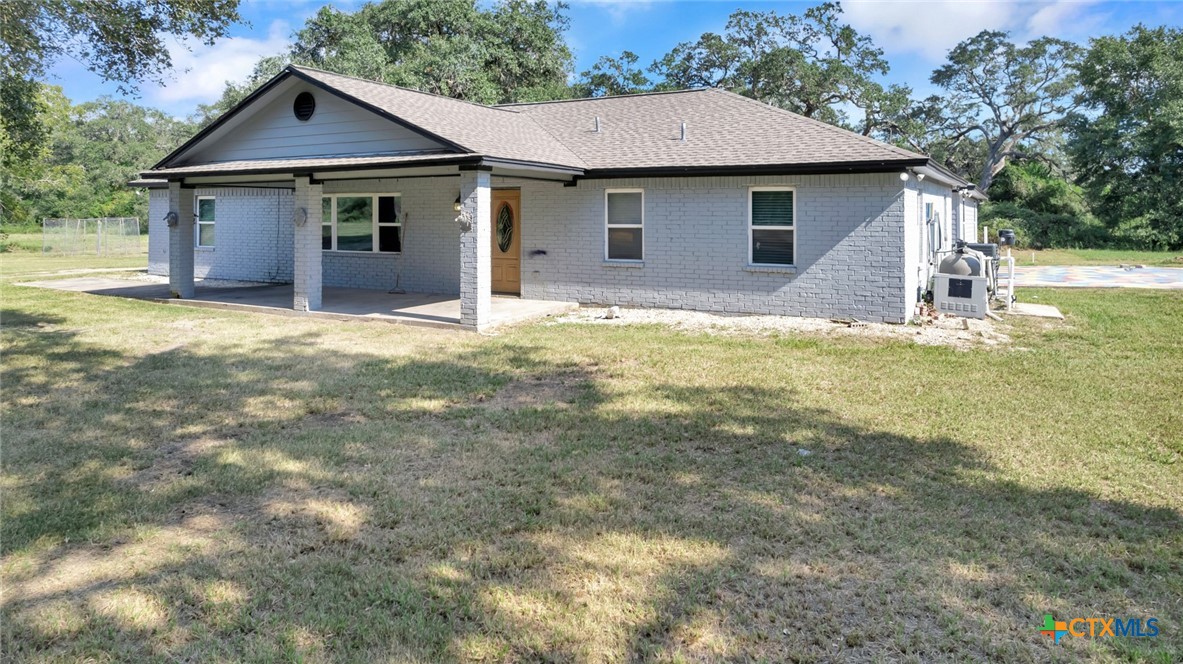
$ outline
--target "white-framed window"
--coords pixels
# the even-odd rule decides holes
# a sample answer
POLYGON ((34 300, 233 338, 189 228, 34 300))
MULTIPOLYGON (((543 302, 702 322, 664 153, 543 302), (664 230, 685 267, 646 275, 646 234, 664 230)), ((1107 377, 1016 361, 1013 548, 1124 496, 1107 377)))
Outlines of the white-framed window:
POLYGON ((749 258, 751 265, 791 266, 795 264, 796 248, 795 220, 795 187, 750 187, 749 192, 748 220, 749 258))
POLYGON ((343 193, 323 196, 322 201, 322 249, 328 251, 375 253, 400 253, 402 249, 402 235, 401 194, 343 193))
POLYGON ((196 219, 195 230, 195 242, 197 247, 214 247, 215 241, 216 199, 212 196, 198 196, 195 200, 195 215, 196 219))
POLYGON ((610 189, 605 191, 605 259, 612 261, 642 261, 644 254, 644 231, 643 227, 644 207, 644 193, 642 189, 610 189))

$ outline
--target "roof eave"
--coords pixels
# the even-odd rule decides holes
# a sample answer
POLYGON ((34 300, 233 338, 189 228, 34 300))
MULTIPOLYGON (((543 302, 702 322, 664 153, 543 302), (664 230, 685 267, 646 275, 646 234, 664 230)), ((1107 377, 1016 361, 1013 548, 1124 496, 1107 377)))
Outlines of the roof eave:
POLYGON ((926 158, 911 159, 880 160, 851 162, 821 162, 797 164, 756 164, 728 165, 631 167, 590 169, 579 179, 610 179, 636 177, 661 177, 692 176, 697 177, 739 175, 818 175, 872 173, 890 173, 928 164, 926 158))
POLYGON ((183 168, 171 169, 167 172, 155 171, 146 171, 139 174, 144 179, 162 179, 171 181, 180 180, 186 177, 196 177, 242 175, 265 175, 288 176, 328 172, 364 170, 387 168, 405 168, 425 166, 441 166, 475 164, 479 164, 483 161, 480 155, 459 154, 454 157, 445 159, 428 159, 377 161, 358 164, 317 165, 313 164, 282 167, 264 167, 252 169, 236 169, 214 170, 195 168, 187 170, 183 168))
POLYGON ((958 175, 946 167, 936 162, 930 158, 922 168, 946 183, 952 186, 957 190, 969 191, 969 197, 982 201, 988 200, 988 196, 976 189, 976 185, 964 178, 958 175))
POLYGON ((158 179, 138 178, 129 181, 125 184, 130 188, 151 189, 167 188, 168 180, 158 179))

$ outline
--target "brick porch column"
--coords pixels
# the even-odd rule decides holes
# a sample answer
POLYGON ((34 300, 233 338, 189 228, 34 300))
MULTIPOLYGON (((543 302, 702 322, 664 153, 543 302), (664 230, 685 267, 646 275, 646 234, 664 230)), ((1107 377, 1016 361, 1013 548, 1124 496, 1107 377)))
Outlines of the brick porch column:
POLYGON ((491 311, 491 278, 492 274, 491 245, 491 175, 489 171, 472 170, 460 172, 460 197, 462 201, 460 247, 460 325, 479 331, 488 325, 491 311))
POLYGON ((297 217, 306 214, 306 220, 302 224, 296 224, 294 228, 294 295, 293 308, 298 311, 310 311, 322 309, 322 184, 312 184, 307 176, 295 177, 294 208, 297 217))
POLYGON ((180 181, 170 181, 168 192, 168 208, 171 213, 176 215, 176 223, 168 227, 169 235, 169 279, 170 295, 175 298, 193 298, 195 293, 194 276, 194 247, 195 239, 194 190, 183 186, 180 181))

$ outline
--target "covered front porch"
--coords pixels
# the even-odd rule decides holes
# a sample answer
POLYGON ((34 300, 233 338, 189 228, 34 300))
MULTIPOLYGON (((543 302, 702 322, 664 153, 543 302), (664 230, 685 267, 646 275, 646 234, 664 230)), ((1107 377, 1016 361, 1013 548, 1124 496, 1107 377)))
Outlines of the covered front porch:
MULTIPOLYGON (((313 165, 306 160, 291 160, 279 166, 288 172, 236 172, 233 165, 219 164, 217 169, 175 169, 161 188, 167 188, 167 232, 168 297, 213 306, 234 304, 234 298, 247 297, 245 289, 226 291, 198 287, 204 260, 208 277, 290 282, 260 288, 249 294, 249 306, 290 309, 301 312, 391 318, 481 330, 521 318, 569 309, 571 305, 507 298, 499 286, 507 249, 514 255, 509 264, 518 276, 516 293, 520 291, 521 236, 520 195, 512 199, 512 240, 499 248, 492 217, 509 179, 522 176, 522 171, 471 163, 438 166, 387 164, 378 167, 315 171, 301 175, 293 165, 313 165), (342 200, 369 202, 373 195, 373 234, 361 252, 346 243, 344 225, 340 223, 342 200), (204 247, 200 200, 217 198, 212 247, 204 247), (242 277, 244 264, 271 261, 278 279, 267 275, 242 277), (267 195, 245 200, 246 191, 279 191, 274 207, 258 207, 267 195), (396 223, 387 223, 381 203, 391 210, 396 223), (494 175, 502 183, 494 190, 494 175), (208 270, 211 263, 222 269, 208 270)), ((548 179, 561 181, 570 175, 547 172, 548 179)))
MULTIPOLYGON (((205 285, 202 280, 195 280, 194 291, 188 299, 171 298, 170 285, 162 283, 145 283, 117 277, 80 277, 32 282, 23 285, 94 294, 142 299, 200 307, 292 315, 298 314, 292 307, 294 288, 289 284, 233 285, 218 283, 205 285)), ((462 329, 460 299, 452 296, 415 293, 391 293, 367 289, 323 287, 321 308, 302 315, 342 320, 366 320, 444 328, 462 329)), ((573 303, 494 296, 491 300, 486 326, 491 328, 562 313, 579 308, 573 303)))

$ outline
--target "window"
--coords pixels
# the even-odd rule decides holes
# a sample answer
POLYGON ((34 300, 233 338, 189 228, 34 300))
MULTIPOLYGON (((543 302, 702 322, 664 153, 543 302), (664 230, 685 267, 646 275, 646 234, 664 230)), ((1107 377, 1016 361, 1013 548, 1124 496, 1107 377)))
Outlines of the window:
POLYGON ((386 195, 370 194, 341 194, 322 197, 322 249, 335 251, 399 253, 402 249, 401 197, 397 194, 386 195))
POLYGON ((214 197, 197 197, 196 204, 197 208, 196 219, 196 246, 201 247, 213 247, 215 242, 216 201, 214 197))
POLYGON ((610 260, 639 261, 643 259, 643 190, 606 190, 605 214, 606 222, 606 258, 610 260))
POLYGON ((750 190, 749 222, 750 262, 755 265, 793 265, 795 258, 795 191, 790 188, 754 188, 750 190))

